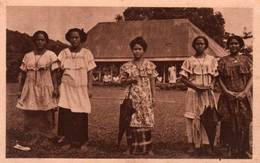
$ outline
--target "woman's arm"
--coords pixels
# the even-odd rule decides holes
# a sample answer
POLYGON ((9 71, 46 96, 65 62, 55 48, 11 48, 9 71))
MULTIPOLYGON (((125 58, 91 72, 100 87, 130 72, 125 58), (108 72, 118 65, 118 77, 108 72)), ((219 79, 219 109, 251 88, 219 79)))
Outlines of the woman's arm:
POLYGON ((156 97, 155 96, 156 85, 155 82, 155 78, 151 77, 153 78, 150 78, 151 88, 152 98, 156 97))
POLYGON ((88 72, 88 89, 89 97, 92 97, 92 93, 93 81, 93 71, 91 70, 89 71, 88 72))
POLYGON ((236 96, 238 94, 235 92, 231 91, 227 89, 225 85, 221 79, 222 78, 218 78, 219 80, 220 85, 223 91, 227 94, 232 96, 236 96))
POLYGON ((204 87, 198 86, 189 81, 185 76, 181 75, 181 80, 186 86, 191 88, 194 89, 194 90, 199 92, 210 89, 209 87, 204 87))
POLYGON ((252 87, 253 85, 253 78, 251 75, 251 77, 247 83, 247 84, 244 90, 241 92, 237 94, 236 98, 244 98, 248 93, 252 87))
POLYGON ((20 98, 23 87, 25 82, 26 76, 26 72, 22 71, 21 70, 18 76, 18 98, 20 98))
POLYGON ((53 87, 54 87, 53 96, 54 98, 58 98, 59 97, 58 82, 58 69, 56 69, 51 72, 53 87))
POLYGON ((136 84, 137 83, 137 79, 135 79, 127 77, 129 75, 127 74, 124 75, 120 77, 121 84, 126 85, 136 84))

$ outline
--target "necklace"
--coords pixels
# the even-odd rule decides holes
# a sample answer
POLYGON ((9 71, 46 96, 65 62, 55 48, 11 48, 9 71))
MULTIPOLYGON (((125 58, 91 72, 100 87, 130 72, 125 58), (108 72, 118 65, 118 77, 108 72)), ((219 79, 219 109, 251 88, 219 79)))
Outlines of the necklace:
POLYGON ((38 79, 37 75, 37 71, 41 68, 38 67, 38 64, 41 58, 44 54, 45 53, 41 54, 37 59, 36 56, 36 52, 34 52, 35 66, 35 85, 37 82, 37 77, 38 79))
POLYGON ((202 72, 202 81, 203 87, 205 85, 204 82, 204 69, 203 69, 206 56, 206 54, 203 58, 202 64, 198 58, 194 57, 199 64, 202 72))

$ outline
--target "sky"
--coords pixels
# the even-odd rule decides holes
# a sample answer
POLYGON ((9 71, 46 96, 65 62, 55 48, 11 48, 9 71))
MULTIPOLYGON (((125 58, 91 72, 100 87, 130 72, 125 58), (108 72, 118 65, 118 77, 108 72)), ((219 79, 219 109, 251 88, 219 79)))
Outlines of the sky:
MULTIPOLYGON (((21 6, 17 7, 13 6, 7 6, 7 29, 17 31, 31 35, 37 30, 45 30, 48 34, 51 39, 66 42, 64 36, 68 29, 74 27, 83 28, 86 32, 100 22, 114 22, 117 14, 122 14, 126 8, 120 7, 39 7, 33 7, 21 6)), ((248 31, 252 31, 253 11, 249 8, 214 8, 214 11, 220 11, 225 19, 225 29, 227 32, 234 33, 239 35, 242 34, 244 27, 246 27, 248 31)))
POLYGON ((37 30, 45 30, 48 34, 51 39, 55 40, 59 40, 65 42, 65 34, 68 29, 77 27, 78 28, 83 28, 86 32, 100 22, 110 22, 115 21, 116 14, 122 14, 125 8, 97 7, 35 7, 37 6, 31 7, 15 7, 7 7, 7 28, 11 30, 16 30, 23 33, 23 32, 27 33, 31 35, 37 30))

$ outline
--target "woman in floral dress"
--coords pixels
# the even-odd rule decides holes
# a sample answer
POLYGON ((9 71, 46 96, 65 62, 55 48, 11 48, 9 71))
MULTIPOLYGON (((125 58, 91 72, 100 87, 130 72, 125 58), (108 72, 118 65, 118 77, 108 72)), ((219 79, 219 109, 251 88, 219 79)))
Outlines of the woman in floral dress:
POLYGON ((22 63, 20 67, 21 71, 19 77, 19 95, 18 101, 16 107, 24 111, 24 127, 26 133, 39 133, 49 137, 53 133, 50 131, 54 128, 53 115, 54 117, 53 110, 57 107, 57 103, 58 87, 56 77, 56 71, 59 66, 57 57, 55 53, 46 49, 46 46, 49 40, 47 33, 43 31, 36 31, 33 36, 33 42, 35 45, 35 49, 24 56, 22 63))
POLYGON ((215 77, 218 75, 217 68, 217 60, 212 56, 208 55, 205 51, 208 46, 208 40, 203 36, 197 36, 193 41, 192 46, 196 51, 195 55, 192 56, 185 60, 181 68, 182 69, 180 73, 182 80, 188 88, 185 99, 185 111, 184 115, 186 122, 186 129, 188 141, 190 147, 188 151, 190 153, 197 151, 203 145, 208 145, 209 143, 208 137, 204 127, 200 120, 200 116, 204 113, 205 108, 209 107, 214 108, 215 106, 215 99, 214 94, 211 88, 214 84, 215 77))
POLYGON ((228 154, 231 156, 244 156, 249 149, 249 126, 252 120, 252 59, 249 57, 240 53, 240 51, 244 46, 244 42, 242 38, 238 36, 231 36, 227 41, 227 46, 230 52, 230 55, 224 57, 219 60, 219 64, 218 68, 219 74, 219 81, 222 88, 222 92, 219 99, 218 106, 219 112, 221 116, 221 122, 220 139, 222 144, 228 147, 228 154))
POLYGON ((155 90, 155 79, 158 74, 155 69, 157 67, 153 63, 142 57, 146 51, 147 45, 145 41, 142 37, 138 37, 130 42, 130 47, 132 51, 134 58, 133 60, 122 65, 120 69, 120 78, 122 83, 129 85, 128 91, 130 91, 130 95, 129 97, 133 102, 133 107, 136 111, 132 116, 130 123, 130 127, 127 133, 127 137, 129 145, 128 152, 132 154, 153 154, 152 149, 152 138, 151 131, 154 126, 154 110, 153 106, 155 90))

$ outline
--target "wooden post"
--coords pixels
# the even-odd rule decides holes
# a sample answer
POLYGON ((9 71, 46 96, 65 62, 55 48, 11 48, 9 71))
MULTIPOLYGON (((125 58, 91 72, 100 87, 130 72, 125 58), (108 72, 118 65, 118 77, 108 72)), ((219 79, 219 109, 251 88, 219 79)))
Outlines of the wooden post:
POLYGON ((163 85, 165 82, 166 75, 165 72, 165 63, 163 61, 163 85))

